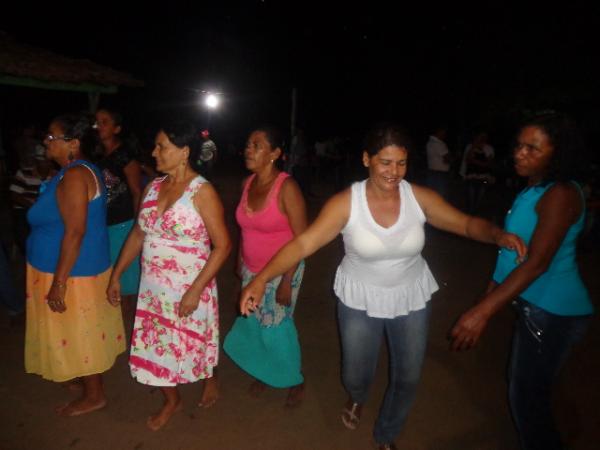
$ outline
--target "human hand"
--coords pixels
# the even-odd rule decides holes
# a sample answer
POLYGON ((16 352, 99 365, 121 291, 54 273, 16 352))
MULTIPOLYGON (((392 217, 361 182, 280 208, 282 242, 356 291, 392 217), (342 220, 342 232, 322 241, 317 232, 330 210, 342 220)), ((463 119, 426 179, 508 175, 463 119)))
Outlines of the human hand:
POLYGON ((200 299, 200 295, 195 293, 190 289, 189 289, 182 297, 179 307, 178 313, 179 317, 187 317, 191 315, 197 308, 199 304, 200 299))
POLYGON ((450 346, 452 351, 457 351, 468 350, 476 345, 487 325, 490 316, 479 306, 476 306, 463 313, 452 329, 449 338, 451 342, 450 346))
POLYGON ((241 314, 248 317, 261 303, 266 287, 265 283, 255 278, 241 292, 239 305, 241 314))
POLYGON ((64 300, 66 293, 66 283, 53 282, 49 291, 46 298, 49 308, 54 312, 62 313, 66 311, 66 305, 64 300))
POLYGON ((120 283, 118 279, 114 279, 111 277, 106 293, 107 293, 107 299, 109 303, 113 306, 118 306, 121 302, 120 287, 120 283))
POLYGON ((519 236, 515 234, 502 231, 499 235, 496 240, 496 244, 501 247, 516 251, 518 256, 517 258, 517 262, 520 263, 524 261, 526 257, 527 253, 527 247, 523 240, 519 236))
POLYGON ((277 303, 283 306, 290 306, 291 304, 292 291, 291 280, 284 275, 282 278, 276 291, 276 303, 277 303))

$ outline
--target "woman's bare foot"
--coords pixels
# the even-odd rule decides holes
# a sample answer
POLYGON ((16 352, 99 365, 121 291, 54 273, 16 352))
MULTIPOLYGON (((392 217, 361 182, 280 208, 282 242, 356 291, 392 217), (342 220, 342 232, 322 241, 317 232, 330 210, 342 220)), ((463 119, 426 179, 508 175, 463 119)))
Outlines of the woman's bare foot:
POLYGON ((75 378, 73 379, 63 383, 62 386, 66 389, 71 392, 80 392, 84 389, 83 380, 80 378, 75 378))
POLYGON ((298 385, 290 387, 288 393, 287 400, 286 398, 285 406, 291 408, 296 407, 300 405, 304 397, 304 383, 298 385))
POLYGON ((182 410, 182 403, 180 399, 175 403, 165 402, 162 408, 156 415, 150 416, 147 420, 147 427, 153 431, 157 431, 163 427, 170 419, 175 413, 182 410))
POLYGON ((56 413, 63 417, 70 417, 77 416, 85 414, 101 409, 105 407, 107 403, 105 398, 93 399, 84 397, 68 403, 68 404, 60 406, 55 409, 56 413))
POLYGON ((267 385, 258 380, 256 380, 250 385, 249 390, 249 394, 254 397, 258 397, 259 396, 266 390, 267 386, 267 385))
POLYGON ((219 396, 218 380, 216 376, 214 376, 204 380, 204 385, 202 394, 201 399, 198 405, 199 407, 208 408, 215 404, 219 396))

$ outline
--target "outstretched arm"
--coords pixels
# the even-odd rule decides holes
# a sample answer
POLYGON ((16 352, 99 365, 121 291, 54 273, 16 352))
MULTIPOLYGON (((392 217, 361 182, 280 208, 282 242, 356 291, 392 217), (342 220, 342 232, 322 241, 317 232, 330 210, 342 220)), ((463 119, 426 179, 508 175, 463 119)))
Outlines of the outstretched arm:
POLYGON ((506 232, 491 222, 482 218, 468 215, 459 210, 444 200, 441 196, 431 189, 413 184, 412 189, 417 200, 426 217, 428 223, 437 228, 446 231, 474 240, 486 243, 490 243, 516 251, 520 259, 524 259, 527 252, 526 244, 517 236, 506 232))
POLYGON ((316 219, 304 232, 297 236, 280 250, 254 279, 241 293, 240 302, 240 309, 242 314, 246 315, 253 311, 260 303, 264 294, 266 283, 273 278, 286 272, 296 265, 303 259, 312 254, 335 238, 340 232, 348 220, 350 212, 350 188, 330 198, 324 206, 316 219))

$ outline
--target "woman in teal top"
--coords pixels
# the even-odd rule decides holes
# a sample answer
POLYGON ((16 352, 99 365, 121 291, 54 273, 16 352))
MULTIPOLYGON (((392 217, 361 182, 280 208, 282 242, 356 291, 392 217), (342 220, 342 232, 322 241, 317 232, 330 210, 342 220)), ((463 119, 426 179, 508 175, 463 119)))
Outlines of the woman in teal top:
POLYGON ((516 174, 528 178, 528 185, 517 197, 506 219, 506 230, 519 235, 529 246, 526 260, 519 261, 515 252, 504 249, 500 250, 495 271, 486 293, 477 305, 463 314, 451 332, 453 350, 469 349, 477 343, 490 318, 507 303, 513 300, 518 313, 509 366, 509 402, 522 450, 558 450, 563 448, 551 411, 551 393, 554 382, 572 347, 584 334, 594 309, 588 293, 579 275, 575 258, 576 242, 583 227, 585 208, 584 198, 577 182, 580 172, 583 149, 582 140, 571 120, 559 114, 548 114, 532 119, 521 129, 514 155, 516 174))

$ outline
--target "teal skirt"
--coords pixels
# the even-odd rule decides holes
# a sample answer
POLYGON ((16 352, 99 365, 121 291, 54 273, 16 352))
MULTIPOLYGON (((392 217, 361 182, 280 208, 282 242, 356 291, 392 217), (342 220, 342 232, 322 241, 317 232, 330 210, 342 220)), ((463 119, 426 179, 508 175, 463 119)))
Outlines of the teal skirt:
MULTIPOLYGON (((301 354, 298 335, 293 318, 293 313, 302 279, 305 262, 301 262, 293 277, 292 284, 292 301, 290 307, 284 307, 275 303, 275 296, 281 277, 276 278, 268 283, 261 307, 248 317, 238 317, 230 331, 225 338, 223 348, 226 354, 243 370, 253 377, 270 386, 278 388, 285 388, 301 384, 304 380, 301 370, 301 354)), ((243 287, 252 280, 255 274, 249 272, 247 268, 242 267, 243 287)))
MULTIPOLYGON (((110 251, 111 265, 114 266, 119 256, 121 249, 125 242, 134 224, 134 219, 129 221, 109 226, 108 230, 110 245, 110 251)), ((137 295, 140 281, 140 259, 138 255, 134 260, 120 278, 121 291, 121 295, 137 295)))

